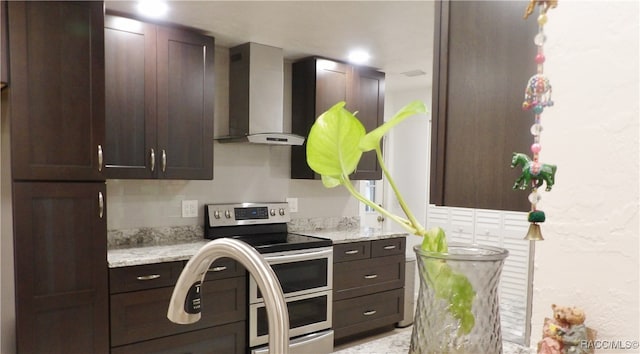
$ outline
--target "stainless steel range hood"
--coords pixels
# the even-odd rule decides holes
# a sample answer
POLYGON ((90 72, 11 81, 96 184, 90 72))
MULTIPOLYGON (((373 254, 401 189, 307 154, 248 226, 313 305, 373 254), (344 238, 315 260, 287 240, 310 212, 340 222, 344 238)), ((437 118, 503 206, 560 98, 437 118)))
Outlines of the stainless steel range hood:
POLYGON ((303 145, 304 137, 284 132, 283 104, 284 100, 284 62, 282 49, 255 43, 246 43, 230 49, 229 80, 229 136, 216 138, 220 143, 241 142, 284 145, 303 145))

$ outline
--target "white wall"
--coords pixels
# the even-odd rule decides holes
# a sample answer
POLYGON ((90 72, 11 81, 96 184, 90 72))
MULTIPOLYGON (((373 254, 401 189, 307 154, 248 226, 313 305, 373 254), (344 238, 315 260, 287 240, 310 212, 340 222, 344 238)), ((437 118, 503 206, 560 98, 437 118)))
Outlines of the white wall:
MULTIPOLYGON (((292 214, 293 218, 352 216, 358 216, 358 203, 344 188, 326 189, 318 180, 290 180, 290 147, 241 144, 222 144, 214 142, 214 181, 114 180, 107 181, 107 191, 108 229, 125 229, 129 228, 189 225, 203 225, 202 207, 198 218, 181 218, 181 200, 198 200, 201 207, 204 203, 220 203, 246 201, 283 201, 288 197, 298 197, 299 213, 292 214)), ((228 49, 216 46, 215 59, 215 103, 214 136, 228 135, 228 49)), ((285 130, 290 131, 291 122, 290 63, 285 68, 285 97, 284 108, 285 130)))
MULTIPOLYGON (((428 201, 430 134, 430 121, 431 113, 411 116, 392 129, 385 138, 385 162, 403 198, 419 222, 426 227, 426 216, 428 201)), ((385 120, 389 119, 405 105, 415 100, 422 100, 431 110, 431 88, 430 82, 419 88, 410 88, 386 93, 385 102, 385 120)), ((384 188, 384 205, 395 214, 404 217, 404 214, 391 187, 385 181, 384 188)), ((422 239, 416 236, 407 238, 407 256, 415 257, 412 247, 421 243, 422 239)), ((391 220, 386 220, 384 226, 385 230, 406 231, 391 220)))
POLYGON ((543 127, 541 161, 559 165, 553 192, 545 193, 539 207, 546 212, 547 220, 541 227, 545 241, 536 243, 532 331, 532 343, 540 339, 544 316, 551 316, 551 304, 582 307, 586 312, 588 326, 597 330, 599 339, 640 340, 639 279, 639 137, 639 29, 639 4, 635 1, 560 1, 558 7, 550 11, 545 29, 547 36, 545 72, 553 85, 554 107, 547 109, 542 116, 543 127))

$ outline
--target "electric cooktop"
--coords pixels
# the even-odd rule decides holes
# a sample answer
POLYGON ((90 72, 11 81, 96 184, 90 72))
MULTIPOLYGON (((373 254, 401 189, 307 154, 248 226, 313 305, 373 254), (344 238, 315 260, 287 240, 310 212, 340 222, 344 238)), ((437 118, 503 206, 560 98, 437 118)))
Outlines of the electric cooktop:
POLYGON ((233 204, 205 204, 205 214, 204 237, 208 239, 214 239, 224 237, 234 238, 245 242, 252 246, 261 253, 270 253, 332 246, 332 240, 313 236, 309 236, 288 232, 287 224, 290 220, 288 203, 235 203, 233 204))

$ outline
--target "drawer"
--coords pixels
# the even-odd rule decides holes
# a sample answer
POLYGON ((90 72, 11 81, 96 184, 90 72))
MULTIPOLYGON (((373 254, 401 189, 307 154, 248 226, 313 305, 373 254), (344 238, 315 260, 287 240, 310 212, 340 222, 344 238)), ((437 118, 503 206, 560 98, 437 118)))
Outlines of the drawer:
POLYGON ((205 328, 217 325, 245 320, 247 312, 246 287, 246 277, 241 277, 213 281, 203 283, 201 288, 202 296, 202 318, 194 324, 184 325, 174 324, 166 318, 169 303, 174 287, 168 287, 111 295, 111 346, 118 346, 161 337, 205 328))
POLYGON ((396 323, 402 319, 402 315, 404 310, 403 289, 398 289, 356 298, 338 301, 334 302, 333 315, 333 326, 336 338, 396 323))
POLYGON ((212 280, 229 278, 241 276, 245 276, 245 268, 239 263, 229 258, 220 258, 211 264, 207 273, 205 277, 204 281, 208 281, 212 280))
POLYGON ((405 261, 404 254, 401 255, 373 258, 349 262, 334 264, 334 277, 333 281, 334 291, 334 300, 339 300, 359 296, 371 294, 377 292, 400 288, 404 286, 405 261))
POLYGON ((404 237, 395 237, 397 238, 392 238, 377 240, 372 241, 371 250, 371 257, 380 257, 387 256, 391 255, 404 254, 405 250, 406 238, 404 237))
POLYGON ((128 354, 151 353, 175 354, 190 353, 194 354, 219 353, 239 354, 246 353, 246 332, 245 328, 246 324, 242 321, 226 325, 218 326, 192 332, 170 336, 144 342, 112 348, 111 354, 128 354))
POLYGON ((175 284, 183 268, 183 261, 159 263, 110 269, 109 273, 110 293, 114 294, 124 292, 149 289, 171 286, 175 284))
POLYGON ((334 245, 334 263, 370 258, 371 254, 371 241, 366 241, 364 242, 355 242, 351 243, 339 244, 334 245))

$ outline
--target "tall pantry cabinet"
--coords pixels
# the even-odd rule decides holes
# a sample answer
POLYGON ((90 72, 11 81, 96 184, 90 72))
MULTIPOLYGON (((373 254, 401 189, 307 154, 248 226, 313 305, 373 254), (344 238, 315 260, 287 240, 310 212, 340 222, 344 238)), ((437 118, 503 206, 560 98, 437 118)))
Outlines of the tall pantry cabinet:
POLYGON ((16 345, 19 353, 49 352, 66 353, 107 353, 109 348, 108 315, 108 282, 106 252, 105 178, 103 174, 104 114, 104 24, 103 2, 22 2, 10 1, 8 7, 10 61, 11 161, 13 186, 14 244, 16 297, 16 345))

